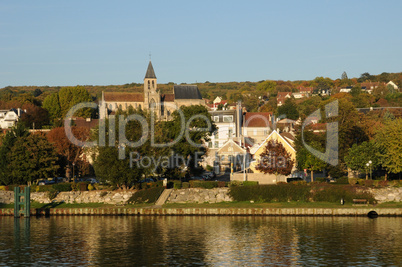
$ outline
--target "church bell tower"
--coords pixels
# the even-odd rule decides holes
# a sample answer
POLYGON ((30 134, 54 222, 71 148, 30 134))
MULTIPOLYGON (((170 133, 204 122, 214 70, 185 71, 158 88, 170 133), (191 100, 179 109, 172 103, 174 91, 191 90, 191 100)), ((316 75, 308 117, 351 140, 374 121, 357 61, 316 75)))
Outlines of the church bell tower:
POLYGON ((147 109, 153 110, 157 116, 158 117, 160 117, 161 110, 160 99, 160 93, 158 89, 157 91, 157 79, 151 62, 150 60, 148 66, 144 80, 144 108, 147 109))

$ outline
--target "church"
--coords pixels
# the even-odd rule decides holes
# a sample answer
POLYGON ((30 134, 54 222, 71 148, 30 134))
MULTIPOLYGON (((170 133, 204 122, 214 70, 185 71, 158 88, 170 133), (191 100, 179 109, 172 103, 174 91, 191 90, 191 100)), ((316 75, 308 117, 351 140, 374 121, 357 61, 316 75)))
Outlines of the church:
POLYGON ((119 109, 124 111, 131 108, 134 109, 152 110, 160 120, 169 120, 174 111, 182 106, 201 105, 205 105, 205 101, 202 97, 197 85, 174 85, 173 92, 169 94, 161 94, 157 87, 157 80, 151 61, 149 61, 148 67, 145 76, 143 93, 130 93, 108 92, 102 92, 102 98, 99 107, 99 114, 101 119, 107 118, 109 114, 118 110, 119 109))

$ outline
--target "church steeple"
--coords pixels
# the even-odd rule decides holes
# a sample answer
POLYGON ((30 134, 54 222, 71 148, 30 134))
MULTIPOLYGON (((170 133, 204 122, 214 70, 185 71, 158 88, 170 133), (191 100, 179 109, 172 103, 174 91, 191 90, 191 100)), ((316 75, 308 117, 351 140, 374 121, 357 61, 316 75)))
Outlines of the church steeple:
POLYGON ((149 61, 149 63, 146 74, 144 79, 156 79, 156 77, 151 61, 149 61))

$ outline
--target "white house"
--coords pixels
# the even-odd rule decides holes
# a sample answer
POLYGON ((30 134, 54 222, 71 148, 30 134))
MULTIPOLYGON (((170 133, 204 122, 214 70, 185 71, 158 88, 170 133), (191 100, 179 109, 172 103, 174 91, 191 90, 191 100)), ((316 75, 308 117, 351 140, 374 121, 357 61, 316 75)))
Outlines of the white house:
POLYGON ((14 109, 6 110, 0 110, 0 127, 1 129, 5 129, 13 127, 17 123, 23 112, 20 108, 16 109, 12 108, 14 109))

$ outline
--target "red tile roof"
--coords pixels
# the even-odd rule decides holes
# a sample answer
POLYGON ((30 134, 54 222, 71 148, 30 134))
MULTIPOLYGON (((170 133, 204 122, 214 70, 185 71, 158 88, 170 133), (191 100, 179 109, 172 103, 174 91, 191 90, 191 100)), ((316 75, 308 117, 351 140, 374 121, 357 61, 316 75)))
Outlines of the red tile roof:
POLYGON ((245 121, 244 126, 247 127, 271 127, 271 123, 270 118, 271 117, 273 113, 271 112, 247 112, 245 116, 245 121))
POLYGON ((105 101, 112 102, 144 102, 144 95, 141 93, 130 93, 112 92, 104 92, 104 97, 105 101))

